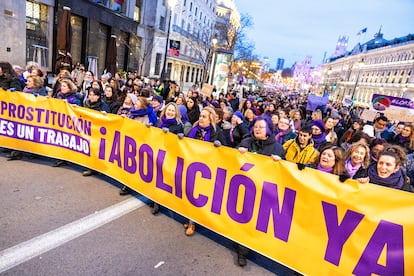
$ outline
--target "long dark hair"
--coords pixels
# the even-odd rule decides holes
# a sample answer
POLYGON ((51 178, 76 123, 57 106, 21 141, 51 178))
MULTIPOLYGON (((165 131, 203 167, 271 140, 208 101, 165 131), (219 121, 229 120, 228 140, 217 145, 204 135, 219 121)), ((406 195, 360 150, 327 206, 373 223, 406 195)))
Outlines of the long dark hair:
POLYGON ((19 78, 18 77, 11 64, 7 62, 0 62, 0 67, 2 68, 3 74, 6 78, 6 79, 11 80, 17 78, 19 78))

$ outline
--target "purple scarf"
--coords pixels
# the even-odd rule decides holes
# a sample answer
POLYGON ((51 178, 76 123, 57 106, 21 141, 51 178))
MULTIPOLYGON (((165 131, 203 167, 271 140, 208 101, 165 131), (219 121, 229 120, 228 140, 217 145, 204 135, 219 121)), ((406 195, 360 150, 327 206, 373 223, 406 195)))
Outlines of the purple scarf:
POLYGON ((410 138, 411 137, 405 137, 400 134, 401 135, 398 135, 396 140, 397 144, 402 145, 403 145, 408 142, 409 142, 410 138))
POLYGON ((197 138, 197 133, 200 133, 200 140, 209 141, 210 141, 211 130, 211 126, 209 126, 205 128, 203 128, 198 125, 194 127, 193 127, 190 131, 188 135, 189 138, 197 138), (205 132, 203 137, 202 133, 205 132))
POLYGON ((320 166, 320 163, 318 163, 317 168, 317 170, 325 172, 332 174, 333 172, 333 168, 324 168, 320 166))
POLYGON ((358 170, 362 165, 363 164, 359 164, 355 166, 353 166, 350 159, 348 159, 345 163, 345 167, 347 172, 351 179, 352 178, 353 178, 356 173, 358 170))
POLYGON ((370 183, 371 183, 392 188, 397 189, 402 189, 405 180, 401 169, 396 172, 392 174, 387 178, 382 178, 378 175, 377 168, 377 164, 369 166, 368 171, 368 175, 370 179, 370 183))
POLYGON ((159 128, 164 128, 164 127, 168 128, 173 125, 177 124, 177 122, 176 118, 168 119, 167 119, 164 114, 161 119, 161 125, 160 123, 159 128))
POLYGON ((319 146, 320 145, 326 141, 326 134, 324 133, 322 133, 318 135, 312 135, 312 138, 314 142, 314 148, 318 148, 319 146))
POLYGON ((275 137, 276 141, 283 145, 284 141, 283 143, 283 136, 284 136, 290 133, 290 128, 286 129, 288 130, 283 131, 279 131, 276 135, 275 137))

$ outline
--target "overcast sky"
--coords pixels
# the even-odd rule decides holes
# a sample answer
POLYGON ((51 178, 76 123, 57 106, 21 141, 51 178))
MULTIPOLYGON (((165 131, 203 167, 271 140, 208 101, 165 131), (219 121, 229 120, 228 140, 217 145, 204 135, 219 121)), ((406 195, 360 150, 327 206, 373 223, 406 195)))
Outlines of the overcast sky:
POLYGON ((352 49, 358 42, 365 42, 372 39, 382 25, 382 31, 384 38, 389 40, 410 34, 414 34, 414 0, 349 0, 345 1, 333 0, 319 0, 315 1, 309 0, 235 0, 236 6, 241 14, 248 14, 252 17, 254 25, 247 33, 250 39, 255 45, 255 53, 262 58, 266 56, 270 58, 270 67, 274 69, 277 58, 285 58, 285 67, 289 67, 296 61, 303 61, 307 55, 312 56, 312 66, 320 65, 326 50, 328 58, 334 51, 339 36, 349 36, 348 50, 352 49), (358 31, 366 27, 367 33, 357 36, 358 31))

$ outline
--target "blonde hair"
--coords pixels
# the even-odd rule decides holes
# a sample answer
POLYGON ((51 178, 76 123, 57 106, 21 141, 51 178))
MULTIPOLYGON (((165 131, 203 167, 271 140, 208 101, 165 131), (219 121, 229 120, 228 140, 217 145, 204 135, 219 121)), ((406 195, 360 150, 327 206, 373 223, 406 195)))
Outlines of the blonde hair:
MULTIPOLYGON (((216 131, 216 113, 214 109, 211 107, 207 106, 205 107, 204 107, 201 111, 205 110, 209 112, 209 117, 211 126, 213 127, 214 131, 216 131)), ((197 123, 198 125, 198 120, 197 123)))
POLYGON ((414 150, 414 125, 412 124, 408 124, 403 127, 409 127, 411 131, 410 135, 409 136, 409 146, 410 150, 414 150))
POLYGON ((369 166, 370 160, 370 151, 368 145, 362 142, 357 142, 352 144, 351 145, 348 149, 347 148, 345 159, 344 161, 348 160, 353 152, 357 149, 361 147, 364 148, 366 153, 364 157, 363 163, 363 167, 366 168, 369 166))
POLYGON ((165 115, 166 110, 169 106, 173 106, 175 110, 176 113, 175 118, 178 123, 182 123, 181 119, 181 115, 180 110, 177 104, 173 102, 169 102, 163 109, 160 115, 160 119, 161 118, 165 115))
POLYGON ((31 78, 33 81, 34 87, 36 90, 42 88, 44 83, 43 79, 40 76, 32 74, 28 76, 27 79, 31 78))
POLYGON ((64 78, 60 80, 61 85, 62 83, 66 83, 70 89, 71 92, 77 92, 77 87, 73 82, 73 81, 69 79, 64 78))
POLYGON ((316 118, 313 120, 322 120, 323 116, 322 118, 322 114, 321 110, 318 109, 312 112, 312 116, 314 113, 316 118))
POLYGON ((140 96, 138 96, 137 98, 137 102, 138 101, 140 102, 142 106, 141 109, 147 109, 150 104, 150 103, 147 98, 140 96))

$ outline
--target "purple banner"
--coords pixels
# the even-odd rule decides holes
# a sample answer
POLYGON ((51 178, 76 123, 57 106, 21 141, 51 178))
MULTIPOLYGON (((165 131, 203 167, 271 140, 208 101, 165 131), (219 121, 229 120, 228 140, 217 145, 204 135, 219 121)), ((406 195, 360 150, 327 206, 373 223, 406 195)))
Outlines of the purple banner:
POLYGON ((85 155, 90 156, 90 141, 79 136, 74 134, 65 132, 50 128, 35 126, 31 125, 7 120, 3 119, 0 119, 0 135, 8 137, 22 140, 31 141, 36 143, 52 145, 78 152, 85 155))
POLYGON ((405 108, 414 110, 414 102, 411 100, 406 98, 402 98, 384 95, 378 94, 373 94, 372 99, 372 105, 375 110, 382 111, 386 109, 386 108, 393 107, 405 108))

